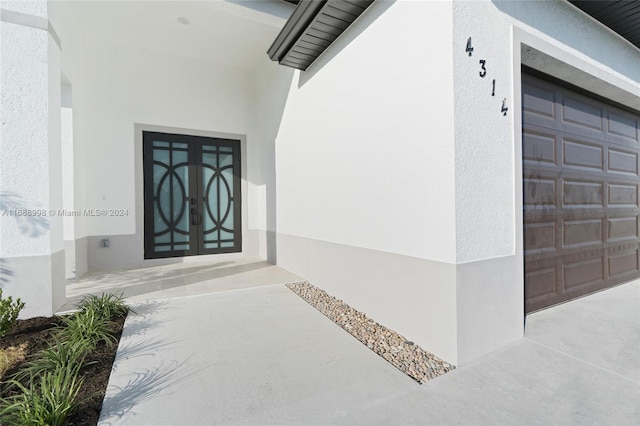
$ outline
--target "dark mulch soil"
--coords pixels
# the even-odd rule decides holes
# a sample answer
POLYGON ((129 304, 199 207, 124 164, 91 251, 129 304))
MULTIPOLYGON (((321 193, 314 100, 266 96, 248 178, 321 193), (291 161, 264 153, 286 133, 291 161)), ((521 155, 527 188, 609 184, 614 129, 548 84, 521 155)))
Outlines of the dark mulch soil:
MULTIPOLYGON (((67 419, 65 425, 97 425, 109 377, 117 348, 117 343, 111 347, 107 347, 102 341, 96 349, 86 357, 81 372, 84 378, 84 383, 79 394, 79 398, 82 402, 76 412, 67 419)), ((4 375, 3 380, 7 380, 39 352, 54 343, 51 334, 54 328, 62 324, 61 317, 40 317, 24 320, 19 320, 4 338, 0 339, 0 348, 6 348, 19 345, 23 342, 27 342, 27 358, 25 362, 15 367, 4 375)), ((124 322, 124 318, 117 318, 112 332, 119 342, 124 322)), ((0 397, 10 397, 12 391, 4 383, 0 383, 0 397)))

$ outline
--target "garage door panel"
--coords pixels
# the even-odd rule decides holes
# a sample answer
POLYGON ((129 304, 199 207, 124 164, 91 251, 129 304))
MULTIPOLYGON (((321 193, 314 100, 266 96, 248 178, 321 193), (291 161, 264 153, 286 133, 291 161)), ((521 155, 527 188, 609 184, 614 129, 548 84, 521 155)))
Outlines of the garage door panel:
POLYGON ((608 235, 607 242, 617 242, 629 240, 637 240, 639 236, 638 233, 638 216, 631 217, 626 217, 608 218, 608 235))
POLYGON ((556 179, 534 178, 524 178, 524 203, 525 207, 544 206, 542 207, 556 206, 556 179))
POLYGON ((534 121, 536 115, 544 121, 555 121, 556 117, 556 109, 555 90, 543 84, 539 84, 531 83, 523 93, 523 102, 524 106, 523 110, 525 114, 530 115, 528 122, 534 121))
POLYGON ((557 228, 555 220, 554 222, 530 223, 525 225, 525 235, 526 241, 525 243, 531 255, 536 254, 545 254, 556 251, 556 240, 557 228))
POLYGON ((563 265, 564 284, 564 292, 568 292, 582 289, 587 286, 591 286, 604 283, 606 275, 604 256, 600 256, 594 259, 584 260, 573 263, 568 263, 563 265))
POLYGON ((638 184, 630 184, 610 183, 608 186, 608 195, 609 193, 608 201, 610 207, 629 207, 631 208, 638 207, 638 184))
POLYGON ((614 278, 629 275, 631 275, 631 278, 637 276, 640 271, 639 268, 639 250, 637 249, 611 256, 608 258, 609 264, 609 278, 614 278))
POLYGON ((640 117, 556 85, 531 77, 523 76, 523 190, 525 265, 525 311, 530 312, 572 299, 640 276, 640 239, 639 200, 640 196, 638 126, 640 117))
POLYGON ((632 115, 617 111, 609 110, 607 113, 607 129, 609 134, 623 139, 621 142, 625 141, 635 143, 639 142, 639 120, 632 115))
POLYGON ((564 249, 571 248, 577 248, 598 246, 602 246, 604 243, 604 227, 601 219, 592 219, 590 220, 564 221, 563 226, 563 239, 562 243, 564 249))
POLYGON ((523 156, 524 160, 539 163, 546 163, 554 166, 557 164, 556 145, 556 138, 555 134, 548 132, 543 132, 532 130, 525 130, 523 134, 523 156))
POLYGON ((581 181, 565 179, 563 182, 563 207, 602 207, 604 198, 604 185, 602 182, 592 181, 581 181))
POLYGON ((593 169, 600 171, 604 171, 604 147, 592 144, 585 141, 572 138, 563 138, 563 165, 566 167, 581 167, 593 169))
POLYGON ((582 129, 590 131, 595 129, 599 132, 603 132, 603 108, 598 104, 587 101, 586 98, 575 96, 565 94, 562 101, 562 110, 561 121, 569 128, 582 129))
POLYGON ((608 151, 608 171, 614 173, 630 174, 628 175, 638 176, 638 153, 620 150, 619 149, 609 148, 608 151))
POLYGON ((556 287, 557 278, 556 265, 555 265, 545 267, 526 274, 526 279, 529 285, 526 288, 525 296, 527 300, 532 300, 538 302, 544 301, 554 297, 557 295, 556 287))

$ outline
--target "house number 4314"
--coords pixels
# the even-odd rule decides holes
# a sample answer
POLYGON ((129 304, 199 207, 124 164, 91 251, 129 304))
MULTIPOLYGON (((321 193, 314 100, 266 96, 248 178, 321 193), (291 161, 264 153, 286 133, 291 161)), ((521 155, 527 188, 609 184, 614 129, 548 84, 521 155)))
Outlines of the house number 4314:
MULTIPOLYGON (((485 78, 488 74, 489 70, 487 68, 487 59, 480 59, 479 64, 480 68, 478 72, 480 78, 485 78)), ((474 49, 472 42, 472 38, 470 37, 466 41, 465 53, 470 57, 473 55, 474 49)), ((506 99, 505 97, 502 101, 500 112, 506 117, 508 109, 506 99)), ((494 97, 496 96, 496 79, 494 78, 491 82, 491 96, 494 97)))

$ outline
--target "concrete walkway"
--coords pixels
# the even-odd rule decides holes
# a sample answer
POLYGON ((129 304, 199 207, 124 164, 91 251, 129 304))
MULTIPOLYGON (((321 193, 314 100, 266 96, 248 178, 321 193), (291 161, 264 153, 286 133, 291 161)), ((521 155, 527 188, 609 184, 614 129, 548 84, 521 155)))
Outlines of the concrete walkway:
POLYGON ((106 293, 121 294, 130 302, 135 303, 185 296, 206 294, 232 290, 301 281, 301 278, 258 257, 230 258, 226 260, 208 261, 197 260, 181 261, 138 268, 104 271, 93 271, 78 279, 67 280, 66 293, 67 303, 58 311, 62 312, 74 309, 77 304, 85 295, 106 293))
POLYGON ((100 425, 134 425, 293 424, 297 425, 350 424, 410 425, 415 424, 561 424, 597 424, 640 425, 640 282, 634 282, 529 316, 524 339, 421 386, 404 375, 315 310, 283 285, 278 285, 140 303, 127 320, 104 403, 100 425))

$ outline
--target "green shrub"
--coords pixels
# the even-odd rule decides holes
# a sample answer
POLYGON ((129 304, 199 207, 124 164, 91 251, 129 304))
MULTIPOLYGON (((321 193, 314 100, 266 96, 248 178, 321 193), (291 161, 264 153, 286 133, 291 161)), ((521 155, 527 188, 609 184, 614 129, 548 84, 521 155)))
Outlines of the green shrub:
POLYGON ((14 376, 15 379, 21 381, 26 378, 41 375, 44 373, 75 366, 81 366, 84 362, 84 358, 90 348, 89 342, 85 340, 73 341, 61 341, 57 336, 53 336, 55 343, 54 345, 37 353, 35 359, 31 361, 14 376))
POLYGON ((94 349, 99 342, 103 341, 108 346, 114 345, 117 340, 111 331, 114 327, 114 323, 108 319, 103 318, 102 315, 93 308, 88 307, 67 317, 62 320, 63 324, 57 332, 56 337, 63 341, 68 341, 70 345, 81 344, 86 344, 88 350, 94 349))
POLYGON ((7 332, 16 322, 20 311, 21 311, 25 304, 18 297, 14 302, 11 296, 4 298, 2 296, 2 290, 0 287, 0 337, 3 337, 7 332))
POLYGON ((64 424, 65 419, 78 407, 78 394, 84 380, 78 377, 80 365, 76 365, 45 372, 38 376, 32 376, 27 386, 13 379, 10 383, 20 389, 20 394, 9 398, 0 400, 0 417, 5 425, 20 425, 55 426, 64 424))
POLYGON ((117 317, 125 317, 129 311, 129 309, 124 302, 122 295, 106 294, 104 293, 99 296, 93 295, 85 296, 78 305, 78 309, 81 311, 88 309, 93 309, 98 315, 104 319, 114 319, 117 317))

